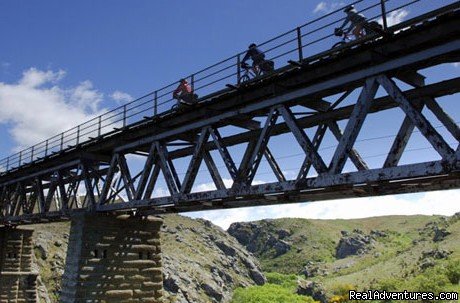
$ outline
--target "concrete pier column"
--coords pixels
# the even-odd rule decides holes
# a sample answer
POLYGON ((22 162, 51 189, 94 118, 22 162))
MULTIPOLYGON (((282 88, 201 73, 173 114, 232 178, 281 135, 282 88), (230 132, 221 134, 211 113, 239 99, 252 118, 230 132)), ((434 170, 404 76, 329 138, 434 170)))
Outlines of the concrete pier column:
POLYGON ((0 303, 33 302, 38 302, 37 293, 37 279, 38 273, 32 273, 32 262, 33 258, 32 241, 33 230, 27 229, 0 227, 0 303))
POLYGON ((153 217, 143 218, 126 216, 96 215, 80 214, 72 219, 65 270, 62 283, 61 302, 69 303, 88 302, 145 302, 158 303, 162 301, 162 271, 160 238, 159 233, 162 223, 161 219, 153 217))

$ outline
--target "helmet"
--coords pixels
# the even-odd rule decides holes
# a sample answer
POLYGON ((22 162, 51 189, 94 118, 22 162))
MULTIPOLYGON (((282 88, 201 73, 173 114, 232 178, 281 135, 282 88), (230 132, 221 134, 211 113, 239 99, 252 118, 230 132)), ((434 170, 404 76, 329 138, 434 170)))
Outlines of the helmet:
POLYGON ((251 43, 248 48, 256 47, 257 45, 255 43, 251 43))
POLYGON ((349 6, 345 7, 344 12, 346 13, 352 11, 350 10, 354 10, 354 5, 347 5, 349 6))

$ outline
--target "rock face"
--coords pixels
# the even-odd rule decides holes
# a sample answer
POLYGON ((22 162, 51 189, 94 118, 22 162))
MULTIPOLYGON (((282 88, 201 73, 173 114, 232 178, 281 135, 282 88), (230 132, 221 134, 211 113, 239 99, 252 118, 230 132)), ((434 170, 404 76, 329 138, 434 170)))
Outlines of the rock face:
POLYGON ((165 223, 162 233, 164 285, 166 302, 184 303, 191 302, 230 302, 233 294, 233 289, 239 286, 261 285, 267 282, 259 267, 258 261, 241 246, 236 240, 221 229, 209 222, 201 219, 195 220, 176 215, 163 216, 165 223))
POLYGON ((341 259, 345 258, 349 256, 354 255, 361 254, 365 252, 371 247, 373 240, 370 236, 364 234, 359 230, 354 230, 353 233, 346 233, 342 232, 342 237, 339 242, 336 248, 336 258, 341 259))
POLYGON ((322 303, 326 303, 327 301, 326 293, 323 286, 320 283, 311 281, 299 280, 297 286, 297 288, 296 293, 300 295, 309 296, 313 298, 313 299, 322 303))
MULTIPOLYGON (((230 302, 233 294, 233 289, 240 286, 263 285, 266 280, 260 269, 258 261, 232 237, 220 228, 205 220, 196 220, 176 215, 168 215, 163 217, 164 225, 161 232, 163 261, 163 275, 164 303, 215 302, 230 302)), ((65 261, 69 235, 69 223, 59 223, 57 224, 41 225, 35 226, 34 250, 41 277, 38 282, 40 298, 42 302, 50 303, 59 302, 59 294, 61 287, 61 277, 64 271, 65 261)))
POLYGON ((286 241, 285 239, 290 236, 291 232, 285 229, 280 229, 273 232, 267 230, 261 220, 262 224, 250 223, 235 223, 231 224, 227 232, 238 240, 241 245, 245 246, 248 251, 258 256, 271 251, 273 252, 273 259, 287 253, 291 248, 291 244, 286 241))

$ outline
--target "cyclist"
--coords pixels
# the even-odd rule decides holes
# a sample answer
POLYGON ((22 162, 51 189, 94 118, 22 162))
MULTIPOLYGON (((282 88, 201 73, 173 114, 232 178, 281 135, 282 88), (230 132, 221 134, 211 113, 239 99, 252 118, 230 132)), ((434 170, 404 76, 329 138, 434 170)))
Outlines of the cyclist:
POLYGON ((347 15, 347 16, 343 23, 336 31, 341 30, 349 23, 350 23, 350 25, 346 31, 347 32, 348 32, 352 31, 353 35, 358 39, 364 37, 365 33, 363 29, 366 25, 367 21, 364 15, 361 14, 357 12, 353 5, 348 5, 344 10, 344 11, 347 15))
POLYGON ((251 43, 248 48, 248 50, 242 60, 241 65, 243 68, 247 68, 246 60, 251 59, 253 62, 252 67, 255 73, 257 74, 259 67, 265 60, 265 54, 259 49, 258 49, 256 44, 255 43, 251 43))
POLYGON ((191 105, 195 103, 198 97, 195 93, 194 95, 192 88, 186 79, 182 78, 183 79, 180 79, 178 87, 174 90, 173 94, 173 98, 178 100, 178 103, 183 103, 189 105, 191 105))

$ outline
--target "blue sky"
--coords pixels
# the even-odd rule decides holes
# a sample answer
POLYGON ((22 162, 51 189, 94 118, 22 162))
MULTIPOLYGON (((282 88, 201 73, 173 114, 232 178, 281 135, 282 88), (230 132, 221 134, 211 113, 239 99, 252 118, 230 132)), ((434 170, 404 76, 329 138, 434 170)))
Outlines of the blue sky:
MULTIPOLYGON (((261 42, 320 16, 350 1, 263 0, 253 1, 119 1, 18 1, 0 1, 0 35, 2 42, 0 55, 0 159, 21 147, 26 147, 84 121, 90 117, 177 80, 181 77, 242 51, 252 42, 261 42)), ((250 220, 285 213, 279 208, 274 207, 250 211, 242 209, 228 215, 224 212, 203 214, 218 223, 227 218, 250 220)), ((397 22, 442 5, 437 1, 425 0, 416 5, 391 14, 392 22, 397 22)), ((425 73, 436 80, 458 74, 459 68, 451 64, 425 73)), ((400 196, 392 200, 415 202, 424 200, 424 193, 414 196, 400 196)), ((316 211, 314 217, 328 217, 334 211, 324 202, 322 211, 316 211)), ((288 157, 284 166, 292 168, 298 166, 298 158, 288 157)), ((389 9, 408 1, 389 0, 389 9)), ((362 216, 383 213, 379 210, 363 212, 362 216)), ((460 209, 454 206, 447 210, 443 209, 444 215, 460 209)), ((313 53, 319 49, 305 49, 306 54, 313 53)), ((379 131, 386 135, 384 123, 380 122, 382 126, 379 131)), ((377 1, 365 0, 361 7, 377 1)), ((290 154, 281 150, 275 150, 281 155, 290 154)), ((376 133, 366 133, 367 137, 373 137, 376 133)), ((260 181, 268 181, 261 174, 260 181)), ((297 207, 308 208, 309 203, 297 207)), ((422 213, 430 213, 429 206, 422 213)), ((277 62, 277 66, 283 65, 285 61, 277 62)), ((313 211, 303 209, 304 214, 313 211)), ((455 106, 447 105, 454 111, 455 106)), ((206 179, 202 184, 206 189, 206 179)), ((455 1, 441 1, 447 3, 455 1)))

